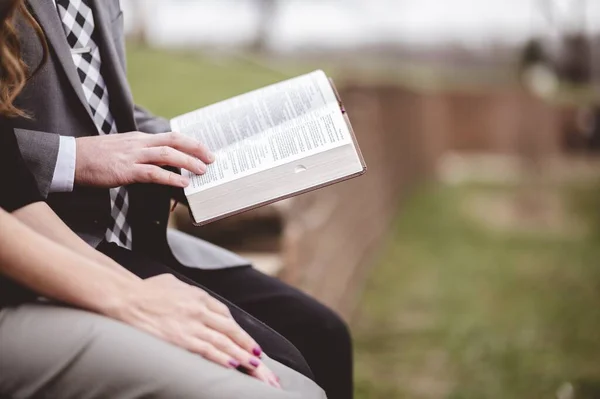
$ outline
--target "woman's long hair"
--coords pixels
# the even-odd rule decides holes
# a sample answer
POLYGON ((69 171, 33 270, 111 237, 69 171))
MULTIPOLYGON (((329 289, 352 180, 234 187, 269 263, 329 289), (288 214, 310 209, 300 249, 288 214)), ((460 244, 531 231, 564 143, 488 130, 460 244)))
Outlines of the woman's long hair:
POLYGON ((0 115, 11 117, 30 117, 27 113, 14 105, 14 101, 26 85, 28 79, 40 69, 48 57, 48 49, 44 34, 40 26, 30 13, 24 0, 0 0, 0 115), (21 47, 15 24, 16 16, 20 16, 33 28, 42 44, 43 50, 43 57, 41 62, 32 73, 21 57, 21 47))

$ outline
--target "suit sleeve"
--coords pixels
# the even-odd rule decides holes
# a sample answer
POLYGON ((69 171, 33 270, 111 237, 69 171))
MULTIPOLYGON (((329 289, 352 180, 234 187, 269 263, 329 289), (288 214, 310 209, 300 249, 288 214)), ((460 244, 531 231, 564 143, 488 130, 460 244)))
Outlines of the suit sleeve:
POLYGON ((134 117, 139 131, 146 133, 163 133, 171 131, 170 122, 164 118, 158 117, 152 114, 147 110, 141 106, 135 105, 134 113, 134 117))
POLYGON ((0 207, 10 212, 20 208, 28 204, 42 200, 42 198, 37 187, 36 180, 32 175, 21 155, 14 133, 0 130, 0 185, 3 189, 0 195, 0 207))
POLYGON ((29 170, 35 177, 39 192, 43 198, 47 198, 50 191, 58 157, 60 142, 60 136, 58 135, 39 131, 35 131, 23 129, 13 129, 17 140, 19 149, 25 164, 29 170))

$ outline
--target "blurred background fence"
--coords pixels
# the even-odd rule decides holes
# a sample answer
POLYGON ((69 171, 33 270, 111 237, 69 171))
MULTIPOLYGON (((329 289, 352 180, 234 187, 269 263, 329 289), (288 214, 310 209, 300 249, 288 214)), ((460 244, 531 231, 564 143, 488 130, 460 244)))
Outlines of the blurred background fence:
POLYGON ((600 393, 600 211, 600 2, 589 0, 170 0, 122 0, 128 37, 128 71, 136 100, 162 116, 170 117, 284 79, 319 68, 334 77, 369 168, 362 177, 199 228, 192 226, 185 208, 179 207, 171 222, 176 227, 247 256, 259 268, 313 294, 343 314, 351 324, 356 342, 357 398, 598 398, 600 393))

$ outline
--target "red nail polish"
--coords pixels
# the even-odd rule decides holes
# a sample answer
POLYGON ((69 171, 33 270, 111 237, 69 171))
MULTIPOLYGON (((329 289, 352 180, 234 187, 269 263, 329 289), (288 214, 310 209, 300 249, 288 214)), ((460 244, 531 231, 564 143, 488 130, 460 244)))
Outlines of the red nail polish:
POLYGON ((258 359, 254 358, 252 358, 249 362, 252 366, 257 367, 261 364, 260 363, 258 359))
POLYGON ((262 349, 258 346, 253 349, 253 354, 258 357, 260 357, 262 354, 262 349))
POLYGON ((240 365, 241 364, 237 361, 233 359, 230 359, 228 363, 234 368, 238 368, 240 365))

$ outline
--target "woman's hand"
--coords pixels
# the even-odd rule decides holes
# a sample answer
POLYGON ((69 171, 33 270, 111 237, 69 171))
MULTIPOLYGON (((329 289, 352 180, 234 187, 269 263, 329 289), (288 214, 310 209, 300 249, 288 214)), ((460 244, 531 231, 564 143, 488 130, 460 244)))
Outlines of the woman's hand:
POLYGON ((236 322, 225 305, 198 287, 186 284, 169 273, 138 282, 137 289, 127 295, 114 310, 106 312, 111 316, 171 343, 198 354, 225 367, 234 368, 242 366, 248 370, 249 374, 275 387, 279 387, 278 379, 258 358, 262 352, 259 346, 236 322))

